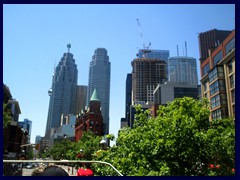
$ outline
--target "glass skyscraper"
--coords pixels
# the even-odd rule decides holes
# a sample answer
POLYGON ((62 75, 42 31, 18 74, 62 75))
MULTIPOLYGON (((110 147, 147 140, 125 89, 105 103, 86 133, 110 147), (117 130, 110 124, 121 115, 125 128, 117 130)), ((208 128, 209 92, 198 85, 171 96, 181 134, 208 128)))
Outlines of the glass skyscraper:
POLYGON ((94 55, 92 56, 92 60, 90 63, 89 72, 88 93, 88 105, 91 96, 95 88, 97 90, 99 99, 100 99, 101 103, 101 110, 103 117, 103 133, 105 134, 109 134, 109 111, 110 91, 110 82, 111 64, 109 61, 109 57, 107 54, 107 50, 104 48, 98 48, 94 51, 94 55))
POLYGON ((52 86, 50 90, 48 91, 50 98, 48 114, 47 121, 45 136, 48 136, 51 128, 56 128, 60 126, 61 116, 63 114, 67 115, 70 114, 76 114, 76 95, 77 81, 78 73, 77 66, 75 63, 75 59, 73 58, 73 54, 70 53, 69 50, 71 46, 68 43, 68 52, 63 54, 63 56, 54 71, 55 71, 52 77, 52 86))
POLYGON ((189 57, 185 56, 178 56, 174 57, 170 57, 168 61, 168 70, 169 74, 168 81, 171 82, 183 83, 191 85, 197 85, 198 83, 197 71, 196 62, 196 58, 189 57))

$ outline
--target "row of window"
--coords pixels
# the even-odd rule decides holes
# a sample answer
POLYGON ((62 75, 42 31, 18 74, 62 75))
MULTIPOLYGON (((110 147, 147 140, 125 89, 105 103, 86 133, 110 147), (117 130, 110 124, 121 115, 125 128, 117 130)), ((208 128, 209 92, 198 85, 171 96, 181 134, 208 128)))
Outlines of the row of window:
POLYGON ((212 112, 212 117, 213 121, 215 119, 221 119, 222 118, 221 113, 221 109, 218 109, 212 112))
POLYGON ((217 94, 217 95, 211 98, 211 107, 212 109, 220 105, 220 104, 225 105, 227 104, 227 101, 226 94, 217 94))
POLYGON ((210 85, 210 95, 212 95, 220 91, 224 91, 225 89, 225 80, 219 80, 210 85))
MULTIPOLYGON (((226 55, 231 52, 231 50, 235 48, 235 36, 232 40, 227 43, 225 47, 226 55)), ((214 67, 220 60, 221 62, 222 57, 223 59, 223 55, 222 51, 220 51, 214 56, 213 61, 214 59, 214 67)))
MULTIPOLYGON (((94 121, 92 119, 90 122, 90 125, 94 125, 94 121)), ((96 121, 96 125, 98 125, 98 121, 96 121)))
MULTIPOLYGON (((231 50, 235 48, 235 36, 232 40, 227 43, 225 47, 226 55, 231 52, 231 50)), ((213 57, 213 59, 214 67, 223 57, 223 53, 224 52, 220 51, 213 57)), ((207 74, 209 72, 210 68, 209 62, 208 64, 206 64, 203 68, 203 75, 207 74)), ((231 70, 230 72, 232 72, 232 67, 231 70)))
POLYGON ((214 111, 210 114, 212 114, 212 118, 213 120, 216 119, 220 119, 225 118, 229 115, 228 114, 227 108, 221 108, 219 109, 218 109, 214 111))
POLYGON ((209 72, 210 68, 209 62, 208 64, 206 64, 203 68, 203 76, 209 72))
POLYGON ((235 48, 235 36, 232 40, 227 43, 225 47, 226 53, 227 54, 231 52, 231 50, 235 48))
POLYGON ((223 54, 221 50, 220 52, 219 52, 215 55, 213 59, 214 63, 214 67, 223 57, 223 54))
POLYGON ((212 98, 211 99, 211 107, 212 109, 220 105, 220 95, 219 94, 217 95, 212 98))
POLYGON ((209 81, 210 83, 216 79, 217 78, 223 78, 224 76, 224 70, 222 66, 219 66, 215 67, 210 73, 209 71, 208 78, 209 76, 209 81))

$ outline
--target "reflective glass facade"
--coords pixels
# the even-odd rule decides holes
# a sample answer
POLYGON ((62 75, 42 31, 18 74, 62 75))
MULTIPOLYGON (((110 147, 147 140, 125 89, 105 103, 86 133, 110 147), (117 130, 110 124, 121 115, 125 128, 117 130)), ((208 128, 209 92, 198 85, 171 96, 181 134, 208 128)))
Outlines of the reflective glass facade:
POLYGON ((109 57, 105 48, 98 48, 94 51, 94 55, 92 56, 92 60, 90 63, 89 71, 88 92, 88 104, 90 99, 90 98, 95 88, 97 90, 98 96, 101 102, 101 109, 103 117, 104 128, 103 130, 104 134, 108 134, 109 132, 109 111, 110 91, 110 82, 111 64, 109 61, 109 57))
POLYGON ((58 64, 52 77, 52 86, 49 92, 50 99, 49 106, 46 130, 45 134, 49 133, 50 128, 56 128, 60 126, 61 116, 63 114, 75 114, 76 112, 76 95, 77 81, 78 73, 77 66, 75 63, 75 59, 73 59, 73 54, 69 53, 65 53, 58 64))
POLYGON ((197 73, 196 60, 195 58, 178 56, 176 57, 170 57, 168 61, 168 68, 169 76, 168 81, 170 82, 185 83, 193 85, 197 85, 198 83, 197 73))

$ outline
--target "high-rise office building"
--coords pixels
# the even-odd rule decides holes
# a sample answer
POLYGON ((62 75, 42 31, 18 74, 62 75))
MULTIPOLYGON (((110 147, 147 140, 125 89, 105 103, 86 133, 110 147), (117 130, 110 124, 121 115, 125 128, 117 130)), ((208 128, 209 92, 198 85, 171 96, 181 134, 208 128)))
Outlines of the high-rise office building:
POLYGON ((85 110, 85 108, 87 101, 87 89, 88 87, 83 85, 79 85, 77 86, 76 101, 76 114, 78 114, 85 110))
POLYGON ((72 55, 69 51, 72 45, 68 44, 68 52, 63 54, 63 56, 55 69, 55 71, 52 78, 52 86, 50 90, 48 91, 50 98, 48 115, 46 129, 45 136, 49 136, 49 135, 51 128, 58 128, 60 125, 61 119, 61 115, 64 114, 76 114, 76 96, 77 80, 78 74, 77 65, 75 64, 75 60, 72 55))
POLYGON ((130 126, 130 107, 132 104, 132 73, 128 73, 127 75, 126 82, 126 92, 124 93, 126 93, 125 97, 126 95, 125 99, 126 97, 125 106, 125 120, 127 121, 129 128, 130 126))
MULTIPOLYGON (((210 103, 210 120, 219 119, 229 117, 235 117, 235 30, 233 30, 215 49, 209 49, 209 57, 203 60, 200 65, 201 71, 201 87, 202 97, 209 99, 210 103)), ((200 45, 202 46, 206 45, 199 41, 200 45)))
POLYGON ((166 82, 167 77, 166 73, 166 69, 167 63, 164 61, 158 59, 144 58, 137 58, 132 61, 132 104, 141 103, 139 104, 144 104, 147 102, 153 102, 153 92, 157 85, 166 82))
POLYGON ((169 74, 168 81, 171 82, 182 83, 192 85, 196 85, 198 84, 197 71, 196 59, 191 57, 183 56, 177 56, 175 57, 170 57, 168 61, 168 70, 169 74))
POLYGON ((28 143, 32 143, 30 142, 31 138, 31 134, 32 126, 32 121, 28 119, 24 119, 24 121, 20 121, 19 120, 18 125, 27 132, 28 136, 28 143))
POLYGON ((219 44, 223 42, 223 41, 231 32, 232 31, 222 30, 213 29, 208 31, 200 33, 199 32, 198 41, 199 39, 199 44, 200 60, 204 60, 205 59, 209 56, 209 49, 215 49, 219 44))
POLYGON ((189 84, 167 82, 167 83, 162 84, 158 84, 154 91, 154 104, 160 105, 164 105, 168 103, 166 102, 170 102, 172 101, 176 98, 181 98, 186 97, 184 96, 191 97, 196 99, 200 98, 198 96, 198 89, 197 85, 189 84))
POLYGON ((35 144, 40 144, 40 142, 42 138, 40 135, 37 135, 35 138, 35 144))
POLYGON ((103 117, 103 130, 104 134, 108 134, 109 132, 109 112, 110 92, 110 82, 111 64, 109 61, 109 57, 105 48, 98 48, 94 51, 94 55, 92 56, 92 60, 90 63, 89 72, 88 93, 88 103, 89 103, 91 95, 93 94, 94 89, 96 89, 98 93, 98 96, 101 102, 101 109, 103 117))

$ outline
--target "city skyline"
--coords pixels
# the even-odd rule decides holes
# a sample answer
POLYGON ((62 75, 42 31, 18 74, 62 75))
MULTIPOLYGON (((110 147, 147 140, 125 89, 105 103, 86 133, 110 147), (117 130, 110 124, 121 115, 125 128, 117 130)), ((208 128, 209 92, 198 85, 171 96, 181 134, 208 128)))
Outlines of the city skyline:
POLYGON ((187 41, 188 45, 188 56, 196 58, 197 62, 198 80, 200 79, 198 33, 207 31, 212 29, 227 30, 233 30, 235 27, 235 5, 224 4, 220 5, 216 4, 189 5, 185 4, 171 5, 160 4, 148 5, 42 5, 19 5, 3 4, 3 81, 10 89, 13 96, 19 103, 22 113, 18 119, 21 121, 26 118, 32 120, 32 130, 31 141, 34 142, 36 135, 44 136, 47 118, 49 100, 48 91, 51 85, 51 77, 54 66, 61 57, 62 53, 67 51, 66 46, 69 42, 72 46, 71 51, 74 55, 78 69, 78 85, 87 85, 89 65, 94 49, 103 47, 107 49, 112 65, 111 71, 110 116, 110 127, 109 132, 116 136, 120 127, 120 119, 125 116, 125 85, 127 73, 131 73, 132 69, 131 62, 135 57, 139 49, 142 49, 142 40, 139 33, 136 19, 140 19, 143 32, 143 36, 146 41, 151 41, 151 49, 162 49, 170 51, 170 56, 176 56, 178 44, 180 55, 184 54, 184 42, 187 41))

